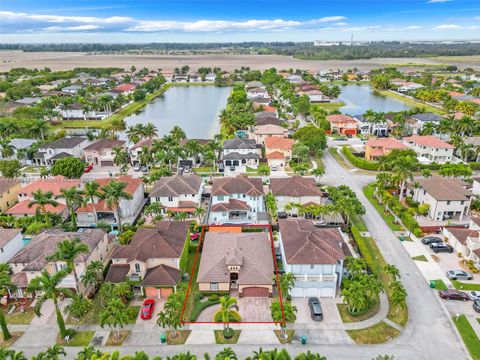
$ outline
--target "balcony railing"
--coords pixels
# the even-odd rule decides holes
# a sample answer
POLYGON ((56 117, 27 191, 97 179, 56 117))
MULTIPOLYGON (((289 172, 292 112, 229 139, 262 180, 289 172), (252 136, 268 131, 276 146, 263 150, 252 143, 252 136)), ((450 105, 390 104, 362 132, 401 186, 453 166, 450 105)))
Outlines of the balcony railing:
POLYGON ((336 282, 337 280, 337 275, 335 274, 307 274, 303 275, 295 275, 295 281, 302 282, 336 282))

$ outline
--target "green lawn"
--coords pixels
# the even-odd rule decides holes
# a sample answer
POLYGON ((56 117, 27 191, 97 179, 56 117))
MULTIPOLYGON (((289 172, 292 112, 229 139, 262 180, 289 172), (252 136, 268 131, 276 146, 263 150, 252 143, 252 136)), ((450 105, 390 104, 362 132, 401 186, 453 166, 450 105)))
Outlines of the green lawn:
POLYGON ((480 340, 471 326, 468 320, 465 315, 460 315, 457 319, 456 315, 452 318, 471 356, 475 360, 480 360, 480 340))
POLYGON ((33 309, 29 308, 31 309, 28 309, 24 312, 17 312, 10 314, 5 314, 7 322, 7 324, 14 325, 26 325, 30 324, 30 323, 35 316, 33 309))
POLYGON ((376 301, 373 307, 364 313, 357 316, 352 315, 348 312, 347 307, 345 304, 337 304, 337 308, 341 317, 343 323, 351 323, 356 322, 363 321, 372 317, 377 314, 379 310, 380 302, 376 301))
POLYGON ((383 206, 378 203, 373 194, 374 194, 374 188, 372 184, 366 185, 363 189, 364 194, 376 209, 390 228, 393 231, 400 231, 402 227, 398 224, 394 224, 394 216, 389 212, 385 212, 385 210, 383 206))
POLYGON ((419 255, 419 256, 412 257, 413 260, 417 261, 428 262, 427 258, 423 255, 419 255))
POLYGON ((3 339, 3 335, 0 331, 0 349, 3 348, 9 348, 16 340, 22 336, 24 332, 16 332, 10 331, 11 337, 9 340, 5 341, 3 339))
POLYGON ((177 330, 174 338, 172 338, 173 331, 168 331, 166 332, 167 338, 166 340, 168 345, 181 345, 185 344, 186 341, 191 332, 191 330, 177 330))
POLYGON ((59 337, 57 337, 57 343, 62 345, 65 346, 80 346, 84 347, 89 345, 95 333, 95 331, 77 331, 74 337, 67 342, 59 337))
MULTIPOLYGON (((100 296, 96 296, 92 301, 92 305, 89 311, 82 318, 77 321, 69 316, 66 320, 67 325, 92 325, 99 324, 100 313, 104 310, 100 300, 100 296)), ((134 309, 129 311, 131 314, 131 318, 130 316, 128 324, 135 324, 138 314, 140 310, 140 306, 129 306, 129 309, 134 309)))
MULTIPOLYGON (((199 293, 198 284, 196 281, 196 277, 200 261, 200 253, 197 260, 195 271, 195 274, 192 280, 187 300, 183 320, 188 321, 191 319, 192 313, 195 307, 195 299, 198 293, 199 293)), ((191 274, 194 263, 195 255, 197 251, 192 249, 189 254, 187 265, 187 271, 191 274)))
POLYGON ((472 290, 476 291, 480 291, 480 284, 472 283, 466 283, 460 282, 456 280, 452 280, 452 283, 456 289, 461 290, 471 291, 472 290))
POLYGON ((281 344, 285 344, 290 343, 293 341, 294 333, 295 335, 295 330, 286 330, 287 337, 286 339, 282 337, 282 333, 281 330, 274 330, 274 332, 278 339, 281 344))
POLYGON ((439 279, 437 280, 432 280, 435 281, 435 288, 433 289, 440 290, 446 290, 448 289, 446 285, 443 281, 444 280, 439 279))
POLYGON ((223 330, 214 330, 215 338, 217 344, 236 344, 241 333, 241 330, 233 330, 234 332, 234 334, 232 338, 230 339, 225 339, 223 335, 223 330))
POLYGON ((358 344, 379 344, 384 343, 398 336, 400 332, 383 321, 375 325, 364 329, 358 330, 347 330, 347 332, 354 341, 358 344))
POLYGON ((327 111, 327 112, 331 112, 337 110, 338 110, 345 105, 343 102, 334 102, 332 103, 324 103, 314 104, 317 106, 327 111))

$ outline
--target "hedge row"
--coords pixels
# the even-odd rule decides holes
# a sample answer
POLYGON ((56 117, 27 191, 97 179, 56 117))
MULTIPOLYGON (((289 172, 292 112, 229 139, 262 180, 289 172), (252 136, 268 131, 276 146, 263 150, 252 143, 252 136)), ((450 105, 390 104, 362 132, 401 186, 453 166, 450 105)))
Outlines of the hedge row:
POLYGON ((364 159, 358 157, 353 154, 348 147, 349 146, 343 146, 342 148, 342 152, 347 159, 355 166, 359 168, 367 170, 378 171, 379 164, 375 162, 368 161, 364 159))
POLYGON ((362 236, 356 226, 351 226, 351 233, 358 247, 358 249, 365 261, 368 266, 376 275, 380 275, 383 268, 385 264, 385 262, 378 248, 372 249, 366 238, 362 236))
POLYGON ((400 219, 404 227, 412 232, 415 236, 419 237, 422 236, 422 231, 418 223, 414 217, 409 210, 405 208, 403 204, 400 203, 399 199, 394 196, 388 192, 384 190, 378 190, 383 192, 382 194, 392 199, 393 205, 394 206, 390 206, 390 210, 396 214, 400 219))

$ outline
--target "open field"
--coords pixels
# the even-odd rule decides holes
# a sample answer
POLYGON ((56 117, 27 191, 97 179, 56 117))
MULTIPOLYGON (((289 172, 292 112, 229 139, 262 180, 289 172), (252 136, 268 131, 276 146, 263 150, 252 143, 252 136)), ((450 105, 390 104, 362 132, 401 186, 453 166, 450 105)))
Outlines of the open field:
POLYGON ((480 68, 480 64, 477 56, 465 57, 452 57, 451 62, 449 57, 429 58, 381 58, 358 60, 300 60, 289 56, 275 55, 229 55, 221 54, 191 55, 156 55, 148 54, 144 55, 124 54, 93 54, 78 52, 30 52, 26 53, 19 51, 0 51, 0 71, 7 71, 12 68, 22 67, 31 68, 42 68, 47 66, 53 70, 66 70, 76 67, 116 67, 129 68, 133 63, 137 68, 144 67, 152 69, 162 68, 164 70, 170 71, 177 67, 188 65, 193 69, 204 66, 219 66, 223 69, 229 71, 245 65, 255 69, 265 69, 274 67, 278 69, 299 68, 308 70, 357 68, 363 71, 387 65, 403 64, 408 67, 408 63, 429 65, 434 64, 450 63, 460 68, 471 67, 480 68))

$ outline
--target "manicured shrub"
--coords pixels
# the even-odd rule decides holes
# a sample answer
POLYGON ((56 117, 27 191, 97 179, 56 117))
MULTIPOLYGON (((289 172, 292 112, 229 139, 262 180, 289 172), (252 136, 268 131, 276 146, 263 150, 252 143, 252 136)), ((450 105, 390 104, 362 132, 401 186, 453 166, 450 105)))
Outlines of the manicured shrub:
POLYGON ((347 146, 343 146, 342 151, 342 152, 345 156, 352 164, 353 165, 359 168, 367 170, 376 171, 378 170, 379 164, 376 162, 367 161, 367 160, 355 156, 347 146))

